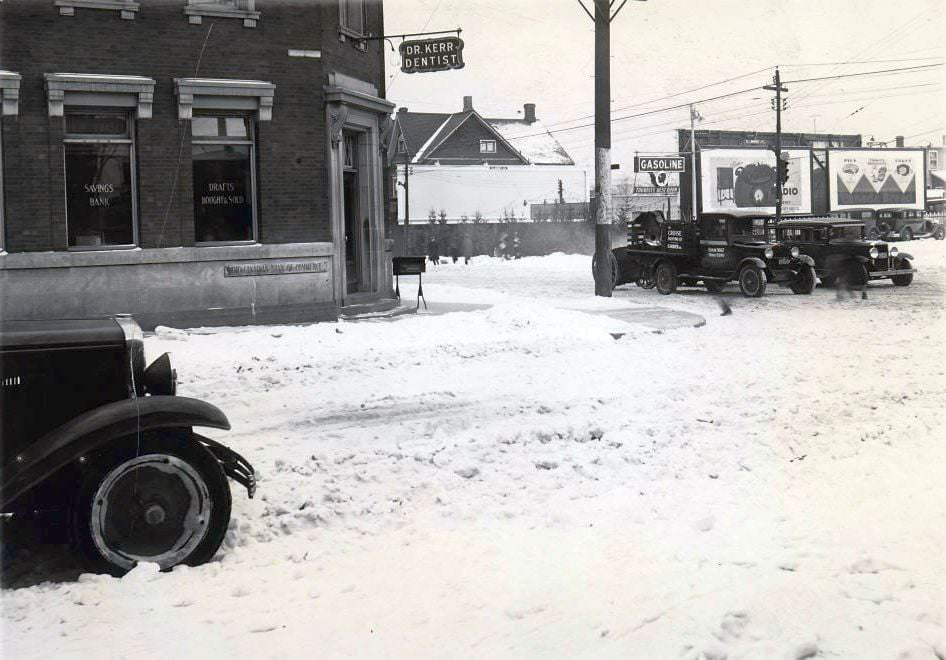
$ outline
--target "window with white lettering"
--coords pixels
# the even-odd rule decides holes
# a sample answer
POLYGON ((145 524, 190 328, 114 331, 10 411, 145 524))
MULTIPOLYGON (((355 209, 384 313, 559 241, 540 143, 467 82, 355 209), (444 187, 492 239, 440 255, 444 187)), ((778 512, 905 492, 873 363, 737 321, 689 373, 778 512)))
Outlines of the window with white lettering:
POLYGON ((70 112, 65 115, 65 135, 64 139, 67 229, 69 248, 85 248, 133 246, 137 243, 133 131, 130 118, 126 113, 102 112, 70 112))
POLYGON ((252 131, 253 125, 246 116, 195 116, 192 120, 192 145, 195 239, 197 243, 231 243, 255 240, 255 148, 252 131))
POLYGON ((365 35, 367 22, 365 0, 339 0, 339 15, 340 27, 350 32, 360 35, 365 35))
POLYGON ((480 140, 480 154, 496 154, 496 140, 480 140))

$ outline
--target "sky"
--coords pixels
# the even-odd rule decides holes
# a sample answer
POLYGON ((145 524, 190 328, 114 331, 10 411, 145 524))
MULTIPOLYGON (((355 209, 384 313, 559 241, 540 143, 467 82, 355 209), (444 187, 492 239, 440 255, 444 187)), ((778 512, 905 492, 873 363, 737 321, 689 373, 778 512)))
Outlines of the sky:
MULTIPOLYGON (((689 128, 689 108, 665 109, 694 102, 702 118, 696 128, 738 130, 775 130, 770 91, 754 91, 711 102, 702 99, 770 84, 776 64, 788 90, 782 130, 863 134, 864 139, 889 140, 903 134, 907 145, 943 144, 946 119, 946 1, 935 0, 629 0, 612 24, 611 40, 612 163, 627 163, 622 172, 630 171, 634 153, 675 153, 677 128, 689 128), (821 81, 791 83, 801 79, 937 64, 912 71, 821 81)), ((593 123, 594 25, 577 0, 386 0, 385 34, 463 28, 465 68, 447 72, 402 74, 398 52, 387 51, 388 99, 413 111, 450 112, 461 110, 463 95, 473 96, 474 107, 486 117, 520 117, 523 103, 536 103, 536 115, 552 131, 579 165, 593 170, 593 129, 580 125, 593 123)))

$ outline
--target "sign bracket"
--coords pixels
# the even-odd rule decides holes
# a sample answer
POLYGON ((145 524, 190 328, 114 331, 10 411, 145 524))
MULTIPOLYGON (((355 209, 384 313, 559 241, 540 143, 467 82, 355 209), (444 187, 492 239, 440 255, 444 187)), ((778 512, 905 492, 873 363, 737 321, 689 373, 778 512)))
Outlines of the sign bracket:
POLYGON ((393 52, 395 49, 391 39, 399 39, 404 40, 410 37, 429 36, 448 34, 455 34, 459 38, 462 32, 462 28, 458 28, 450 30, 432 31, 413 33, 408 33, 384 35, 361 37, 352 39, 362 42, 377 41, 384 40, 388 42, 393 52))

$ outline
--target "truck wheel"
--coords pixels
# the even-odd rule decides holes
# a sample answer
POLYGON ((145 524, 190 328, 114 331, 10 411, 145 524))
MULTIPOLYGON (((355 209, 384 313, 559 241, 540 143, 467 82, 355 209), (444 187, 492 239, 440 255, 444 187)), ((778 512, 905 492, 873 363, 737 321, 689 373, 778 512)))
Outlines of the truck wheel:
POLYGON ((211 559, 223 540, 230 519, 231 497, 228 483, 222 468, 211 454, 183 433, 164 433, 143 438, 139 452, 133 438, 93 462, 81 485, 72 514, 73 543, 92 569, 121 576, 140 562, 154 562, 163 570, 178 564, 198 565, 211 559))
POLYGON ((764 296, 767 282, 767 279, 764 271, 754 264, 748 264, 740 271, 738 279, 740 288, 743 294, 748 297, 760 297, 764 296))
POLYGON ((678 285, 676 268, 672 263, 665 261, 659 264, 656 271, 655 279, 657 291, 663 295, 668 295, 674 292, 678 285))
MULTIPOLYGON (((608 251, 611 277, 611 288, 614 289, 620 284, 620 267, 616 258, 613 253, 614 252, 608 251)), ((597 255, 594 255, 592 261, 592 274, 595 278, 597 265, 597 255)))
POLYGON ((903 227, 900 232, 900 239, 904 241, 909 241, 913 240, 913 230, 909 227, 903 227))
POLYGON ((934 240, 944 240, 946 237, 946 228, 942 225, 938 225, 933 233, 934 240))
POLYGON ((795 279, 789 286, 794 294, 811 294, 815 288, 816 282, 816 275, 813 267, 809 265, 804 265, 801 271, 796 275, 795 279))
POLYGON ((711 280, 704 280, 704 285, 707 290, 712 293, 720 293, 724 290, 725 286, 724 282, 715 281, 711 280))
MULTIPOLYGON (((914 273, 910 273, 906 274, 892 276, 891 279, 894 285, 903 287, 908 286, 912 283, 913 279, 914 273)), ((905 258, 902 258, 897 261, 897 268, 900 269, 910 268, 911 264, 909 260, 905 258)))

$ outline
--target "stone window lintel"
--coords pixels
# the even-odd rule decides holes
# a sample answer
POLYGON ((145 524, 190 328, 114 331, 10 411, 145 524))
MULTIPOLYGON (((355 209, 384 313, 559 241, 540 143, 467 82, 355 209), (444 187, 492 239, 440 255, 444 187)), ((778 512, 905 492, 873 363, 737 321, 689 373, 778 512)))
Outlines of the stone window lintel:
POLYGON ((59 8, 60 15, 67 16, 74 16, 76 8, 83 9, 94 9, 119 11, 122 19, 129 20, 134 20, 136 14, 139 10, 140 6, 138 2, 134 0, 55 0, 55 6, 59 8))
POLYGON ((192 118, 194 102, 196 97, 213 98, 239 98, 252 99, 256 101, 256 119, 260 121, 270 121, 272 117, 272 110, 274 98, 275 84, 264 81, 217 79, 174 78, 175 90, 178 100, 178 115, 180 120, 188 120, 192 118))
POLYGON ((48 103, 48 114, 52 117, 63 116, 67 93, 102 94, 102 105, 110 105, 108 96, 116 94, 127 95, 134 95, 137 119, 151 118, 155 81, 150 78, 138 76, 62 73, 46 73, 45 78, 48 103))
POLYGON ((212 17, 242 19, 244 27, 255 28, 261 15, 260 11, 238 9, 222 5, 216 6, 207 4, 195 5, 189 4, 183 8, 184 14, 188 17, 188 21, 192 24, 201 25, 203 16, 212 17))
POLYGON ((0 108, 0 115, 18 115, 18 105, 21 76, 17 73, 6 71, 0 71, 0 104, 2 104, 2 108, 0 108))

